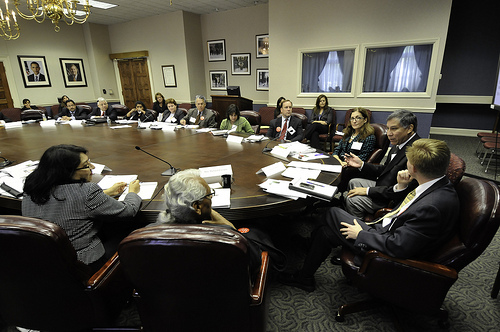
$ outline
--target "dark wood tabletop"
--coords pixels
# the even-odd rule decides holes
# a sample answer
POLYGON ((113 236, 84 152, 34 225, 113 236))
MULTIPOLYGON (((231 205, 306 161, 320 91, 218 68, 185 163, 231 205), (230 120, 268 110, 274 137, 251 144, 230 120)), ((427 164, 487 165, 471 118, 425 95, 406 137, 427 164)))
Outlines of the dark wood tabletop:
MULTIPOLYGON (((91 161, 108 166, 112 171, 104 171, 102 175, 94 175, 92 181, 97 182, 105 175, 110 174, 120 175, 137 174, 140 181, 147 182, 158 181, 157 191, 161 192, 151 201, 143 201, 142 215, 148 220, 154 220, 159 212, 165 208, 161 195, 162 189, 170 177, 160 176, 170 166, 134 148, 136 146, 172 164, 176 168, 183 169, 232 164, 234 182, 231 188, 231 209, 216 209, 229 220, 236 220, 270 216, 276 214, 289 212, 302 208, 307 202, 303 199, 293 200, 266 193, 257 185, 267 180, 264 174, 255 174, 260 169, 281 160, 261 151, 269 141, 253 143, 230 143, 220 136, 214 136, 210 133, 198 133, 192 129, 160 130, 138 129, 135 123, 128 128, 110 129, 118 125, 100 124, 88 127, 78 123, 78 125, 58 124, 54 126, 42 126, 38 123, 26 124, 20 128, 0 129, 0 155, 19 164, 27 160, 39 160, 44 151, 51 146, 59 144, 74 144, 86 147, 91 161)), ((0 207, 20 210, 21 200, 0 196, 0 207)), ((322 172, 317 180, 324 183, 333 184, 338 182, 338 173, 322 172)), ((332 164, 338 164, 335 158, 321 159, 314 161, 332 164)), ((270 148, 279 142, 270 142, 270 148)), ((285 179, 279 175, 272 178, 285 179)))

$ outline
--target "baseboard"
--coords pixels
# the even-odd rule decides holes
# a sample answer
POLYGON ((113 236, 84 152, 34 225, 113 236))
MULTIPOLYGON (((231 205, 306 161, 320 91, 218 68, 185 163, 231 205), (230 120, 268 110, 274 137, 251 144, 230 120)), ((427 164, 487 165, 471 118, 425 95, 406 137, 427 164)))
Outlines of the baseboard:
POLYGON ((476 137, 478 132, 491 132, 491 129, 486 129, 482 130, 478 129, 469 129, 455 128, 435 127, 431 127, 430 130, 430 134, 443 135, 472 137, 476 137))

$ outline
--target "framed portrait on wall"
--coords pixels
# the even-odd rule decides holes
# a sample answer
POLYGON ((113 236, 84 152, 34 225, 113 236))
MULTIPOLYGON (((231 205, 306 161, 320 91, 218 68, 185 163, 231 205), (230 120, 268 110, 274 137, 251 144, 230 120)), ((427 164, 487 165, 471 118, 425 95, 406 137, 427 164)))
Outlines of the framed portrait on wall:
POLYGON ((219 40, 215 40, 207 41, 208 61, 211 62, 220 61, 224 61, 226 60, 226 56, 225 39, 221 39, 219 40))
POLYGON ((18 56, 21 73, 25 87, 25 88, 38 87, 51 87, 50 77, 48 71, 45 58, 44 56, 18 56))
POLYGON ((235 54, 231 54, 231 62, 232 74, 235 75, 251 75, 250 68, 251 70, 250 61, 250 53, 239 53, 235 54))
POLYGON ((175 69, 174 65, 162 65, 162 69, 164 84, 165 87, 177 87, 176 80, 175 69))
POLYGON ((211 90, 226 90, 227 88, 227 71, 225 70, 219 70, 217 71, 210 71, 209 74, 210 74, 211 90))
POLYGON ((259 58, 264 58, 269 57, 269 36, 270 35, 267 34, 263 35, 256 35, 256 57, 259 58))
POLYGON ((269 69, 256 69, 256 90, 260 90, 264 91, 269 90, 269 69))
POLYGON ((62 74, 65 85, 66 88, 73 87, 86 87, 87 85, 86 77, 83 63, 83 59, 79 59, 59 58, 60 62, 62 74))

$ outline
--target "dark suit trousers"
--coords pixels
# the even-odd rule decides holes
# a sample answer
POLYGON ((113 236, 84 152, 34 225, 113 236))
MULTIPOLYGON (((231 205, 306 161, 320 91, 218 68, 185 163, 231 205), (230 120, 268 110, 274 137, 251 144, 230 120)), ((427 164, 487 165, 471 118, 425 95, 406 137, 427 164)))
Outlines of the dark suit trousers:
MULTIPOLYGON (((358 248, 354 246, 354 240, 348 239, 341 233, 340 229, 345 227, 340 222, 347 222, 353 225, 354 216, 339 208, 331 208, 326 214, 324 219, 325 223, 317 228, 312 235, 312 244, 305 260, 300 274, 305 277, 312 277, 316 271, 331 252, 331 249, 339 246, 343 246, 347 247, 356 253, 362 256, 362 252, 358 248)), ((367 229, 371 227, 358 219, 358 222, 365 231, 367 229)))

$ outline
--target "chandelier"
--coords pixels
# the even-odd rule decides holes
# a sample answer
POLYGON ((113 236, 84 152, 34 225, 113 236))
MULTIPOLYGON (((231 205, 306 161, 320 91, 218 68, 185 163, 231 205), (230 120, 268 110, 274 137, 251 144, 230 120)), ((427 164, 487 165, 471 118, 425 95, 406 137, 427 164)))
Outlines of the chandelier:
MULTIPOLYGON (((75 23, 82 24, 87 20, 90 13, 90 9, 89 0, 26 0, 26 9, 21 10, 20 0, 14 0, 14 5, 19 16, 24 19, 29 20, 34 20, 39 23, 44 22, 46 18, 50 19, 55 26, 54 28, 56 32, 60 31, 59 22, 61 20, 65 21, 69 26, 75 23), (80 2, 85 2, 82 13, 84 17, 80 18, 77 17, 77 9, 76 5, 80 2), (30 13, 26 14, 22 11, 27 11, 30 13)), ((9 11, 9 0, 5 0, 5 15, 0 7, 0 32, 3 38, 7 40, 16 39, 21 35, 14 10, 9 11)))

